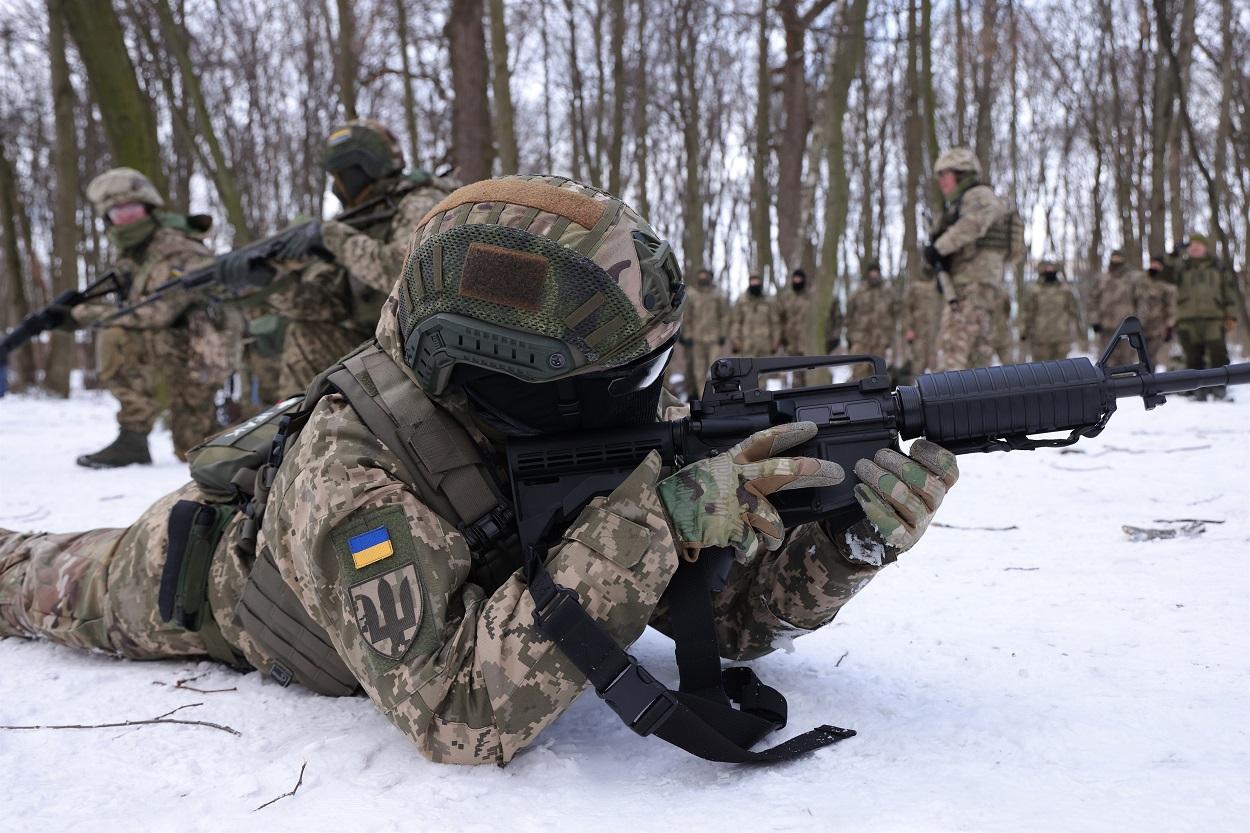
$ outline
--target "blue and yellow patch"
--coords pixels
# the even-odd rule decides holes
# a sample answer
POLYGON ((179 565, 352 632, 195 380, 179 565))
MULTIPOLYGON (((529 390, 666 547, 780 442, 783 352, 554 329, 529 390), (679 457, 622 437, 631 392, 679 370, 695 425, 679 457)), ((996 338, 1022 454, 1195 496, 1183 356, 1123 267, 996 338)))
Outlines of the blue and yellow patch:
POLYGON ((350 128, 341 128, 331 133, 327 140, 327 144, 331 146, 335 146, 345 141, 351 137, 351 132, 350 128))
POLYGON ((366 532, 348 538, 347 543, 355 568, 360 569, 394 555, 394 548, 386 526, 380 526, 366 532))

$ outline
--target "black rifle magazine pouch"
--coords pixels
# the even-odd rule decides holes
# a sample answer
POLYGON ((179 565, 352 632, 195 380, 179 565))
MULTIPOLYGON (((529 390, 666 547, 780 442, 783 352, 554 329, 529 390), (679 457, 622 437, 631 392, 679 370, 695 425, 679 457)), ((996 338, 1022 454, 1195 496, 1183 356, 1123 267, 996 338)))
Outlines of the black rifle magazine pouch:
POLYGON ((273 663, 268 675, 285 687, 293 680, 316 693, 328 696, 348 696, 354 694, 359 686, 354 676, 336 651, 327 633, 310 618, 294 590, 285 582, 269 550, 264 547, 256 559, 235 612, 240 624, 273 663))
POLYGON ((208 598, 209 575, 215 550, 236 510, 229 504, 208 504, 184 500, 176 503, 170 513, 167 531, 167 550, 159 588, 158 609, 162 620, 201 635, 210 656, 236 667, 243 665, 239 655, 224 639, 212 616, 208 598))

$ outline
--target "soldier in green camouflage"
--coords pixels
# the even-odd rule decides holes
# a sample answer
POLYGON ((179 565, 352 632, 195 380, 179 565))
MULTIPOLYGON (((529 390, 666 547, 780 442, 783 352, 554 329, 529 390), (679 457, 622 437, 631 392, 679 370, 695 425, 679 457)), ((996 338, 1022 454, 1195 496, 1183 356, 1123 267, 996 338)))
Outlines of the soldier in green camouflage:
MULTIPOLYGON (((101 382, 118 400, 119 437, 103 449, 77 458, 78 465, 99 468, 151 463, 147 437, 161 411, 157 388, 166 387, 170 398, 170 425, 176 454, 183 460, 187 451, 215 429, 214 397, 231 370, 221 319, 207 308, 203 298, 181 290, 135 311, 101 330, 96 341, 101 382)), ((86 193, 97 213, 105 219, 108 237, 119 258, 115 266, 131 278, 127 302, 138 302, 153 288, 211 257, 202 240, 211 223, 205 216, 187 217, 162 210, 165 203, 149 178, 131 168, 116 168, 94 178, 86 193)), ((86 327, 117 309, 107 303, 95 302, 73 307, 66 320, 76 327, 86 327)))
POLYGON ((1060 280, 1059 266, 1055 261, 1045 260, 1038 263, 1039 281, 1027 287, 1021 310, 1021 340, 1029 349, 1032 361, 1045 361, 1066 358, 1073 342, 1077 337, 1080 317, 1077 299, 1067 284, 1060 280))
MULTIPOLYGON (((683 289, 676 260, 648 224, 624 204, 596 189, 557 177, 509 177, 462 187, 432 208, 415 228, 409 256, 386 303, 373 343, 362 348, 366 400, 421 414, 403 428, 413 449, 400 454, 381 441, 338 389, 317 399, 301 432, 287 444, 275 477, 257 476, 268 496, 254 556, 247 555, 245 517, 227 515, 211 563, 207 588, 210 616, 198 632, 173 626, 158 613, 161 577, 178 500, 212 500, 194 483, 160 500, 130 528, 66 534, 0 533, 0 636, 38 637, 137 659, 232 654, 279 679, 279 651, 261 635, 293 626, 289 619, 268 620, 247 602, 269 564, 314 630, 302 650, 331 649, 353 689, 357 684, 426 757, 449 763, 506 763, 539 736, 586 688, 586 678, 535 627, 535 604, 521 569, 489 582, 476 577, 481 553, 453 520, 487 464, 462 465, 469 456, 493 462, 509 437, 655 421, 662 372, 681 320, 683 289)), ((715 596, 715 622, 724 656, 747 659, 774 651, 779 639, 822 627, 880 568, 917 543, 958 474, 953 454, 920 440, 908 456, 887 449, 855 465, 856 493, 867 517, 847 529, 816 523, 785 531, 767 497, 778 490, 836 483, 850 475, 834 463, 783 454, 817 429, 809 422, 758 432, 723 454, 668 473, 654 451, 610 494, 592 500, 545 554, 545 569, 620 646, 632 643, 649 623, 667 628, 668 616, 660 600, 681 559, 713 546, 730 546, 738 555, 724 590, 715 596)), ((504 538, 495 546, 518 560, 516 537, 504 538)))
MULTIPOLYGON (((1229 358, 1225 339, 1227 333, 1232 331, 1236 322, 1232 271, 1209 251, 1209 239, 1203 234, 1191 234, 1185 257, 1175 256, 1169 260, 1163 277, 1177 287, 1176 332, 1187 368, 1199 369, 1227 365, 1229 358)), ((1225 399, 1225 389, 1219 388, 1209 394, 1216 399, 1225 399)))
POLYGON ((302 391, 315 376, 370 335, 376 327, 380 309, 406 248, 406 234, 432 206, 458 186, 457 182, 418 170, 405 172, 405 160, 397 138, 387 127, 372 119, 356 119, 330 132, 323 153, 323 164, 342 207, 339 217, 350 212, 358 217, 352 227, 336 218, 310 227, 307 234, 296 239, 271 265, 276 277, 268 286, 244 300, 251 305, 262 304, 267 317, 252 321, 251 336, 256 343, 278 351, 279 377, 273 382, 280 396, 302 391), (334 263, 309 255, 317 243, 334 255, 334 263), (361 217, 377 216, 372 222, 361 222, 361 217))
POLYGON ((942 289, 946 303, 938 335, 938 369, 945 370, 988 365, 994 352, 994 320, 1000 304, 1004 264, 1010 241, 1008 208, 987 185, 981 183, 980 161, 970 149, 957 147, 943 152, 935 162, 936 177, 945 202, 943 212, 930 229, 931 243, 925 248, 925 258, 930 267, 944 275, 942 289))
POLYGON ((747 291, 741 295, 733 305, 731 320, 731 346, 734 354, 749 356, 771 356, 777 352, 781 343, 780 319, 777 307, 773 299, 765 294, 762 276, 749 275, 747 291))
POLYGON ((904 297, 903 320, 904 338, 910 372, 913 376, 935 369, 937 334, 944 304, 934 279, 922 277, 909 285, 904 297))
POLYGON ((685 350, 685 390, 692 395, 697 394, 712 362, 727 351, 731 326, 731 314, 729 301, 721 289, 715 285, 711 270, 701 269, 697 272, 695 283, 688 289, 682 328, 681 342, 685 350))
MULTIPOLYGON (((877 261, 871 260, 867 263, 863 281, 848 299, 846 319, 847 349, 849 354, 863 354, 887 357, 894 339, 899 312, 896 294, 883 278, 877 261)), ((857 365, 851 378, 858 379, 871 374, 871 365, 857 365)))
POLYGON ((1175 332, 1176 318, 1177 288, 1166 280, 1166 254, 1152 255, 1147 271, 1149 280, 1140 311, 1147 342, 1153 353, 1152 357, 1156 366, 1167 365, 1170 347, 1175 332))

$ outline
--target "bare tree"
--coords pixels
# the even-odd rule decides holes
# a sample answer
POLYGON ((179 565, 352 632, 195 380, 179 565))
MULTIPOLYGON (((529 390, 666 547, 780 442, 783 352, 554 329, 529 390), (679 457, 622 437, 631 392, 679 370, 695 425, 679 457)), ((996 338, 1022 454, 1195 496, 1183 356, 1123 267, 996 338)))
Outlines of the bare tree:
POLYGON ((448 42, 453 93, 452 112, 452 154, 461 179, 467 183, 490 177, 493 163, 492 132, 488 93, 488 67, 482 19, 483 15, 482 0, 452 0, 444 32, 448 42))
POLYGON ((511 86, 511 72, 509 67, 506 19, 504 0, 489 0, 490 12, 492 82, 495 109, 496 145, 502 174, 514 174, 518 171, 519 154, 515 130, 511 86))
MULTIPOLYGON (((48 46, 55 129, 54 164, 56 175, 55 206, 53 216, 53 250, 52 291, 54 295, 76 288, 78 282, 76 201, 79 186, 77 136, 74 120, 75 98, 67 59, 64 25, 59 8, 60 0, 48 0, 48 46)), ((62 397, 69 396, 69 373, 74 361, 74 338, 71 333, 54 332, 50 337, 44 384, 48 391, 62 397)))

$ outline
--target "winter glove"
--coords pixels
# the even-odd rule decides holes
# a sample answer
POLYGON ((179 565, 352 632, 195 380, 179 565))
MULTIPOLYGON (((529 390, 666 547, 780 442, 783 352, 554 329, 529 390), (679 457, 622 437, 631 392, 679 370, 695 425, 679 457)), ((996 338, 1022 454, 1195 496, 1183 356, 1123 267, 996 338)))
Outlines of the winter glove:
POLYGON ((858 524, 845 531, 852 561, 875 564, 888 563, 915 545, 923 534, 948 491, 959 478, 956 457, 945 449, 924 439, 917 439, 906 456, 889 448, 879 450, 871 461, 862 459, 855 464, 854 472, 861 482, 855 486, 854 493, 866 516, 868 524, 858 524))
POLYGON ((73 308, 83 303, 85 299, 80 291, 74 290, 62 294, 54 299, 51 304, 41 312, 43 328, 47 330, 58 330, 62 329, 72 331, 78 327, 73 315, 73 308))
POLYGON ((936 247, 933 243, 928 243, 923 250, 923 257, 926 264, 932 269, 936 269, 942 262, 942 256, 936 247))
POLYGON ((321 246, 321 221, 313 220, 298 227, 276 256, 276 260, 302 260, 306 258, 317 248, 321 246))
POLYGON ((724 453, 688 465, 658 485, 659 493, 688 560, 695 560, 703 547, 731 547, 739 561, 746 563, 759 553, 761 545, 769 550, 779 549, 786 534, 780 517, 766 497, 774 492, 791 489, 837 485, 845 479, 845 472, 837 463, 807 457, 776 457, 781 452, 806 442, 817 434, 817 426, 810 421, 780 425, 755 433, 724 453))

